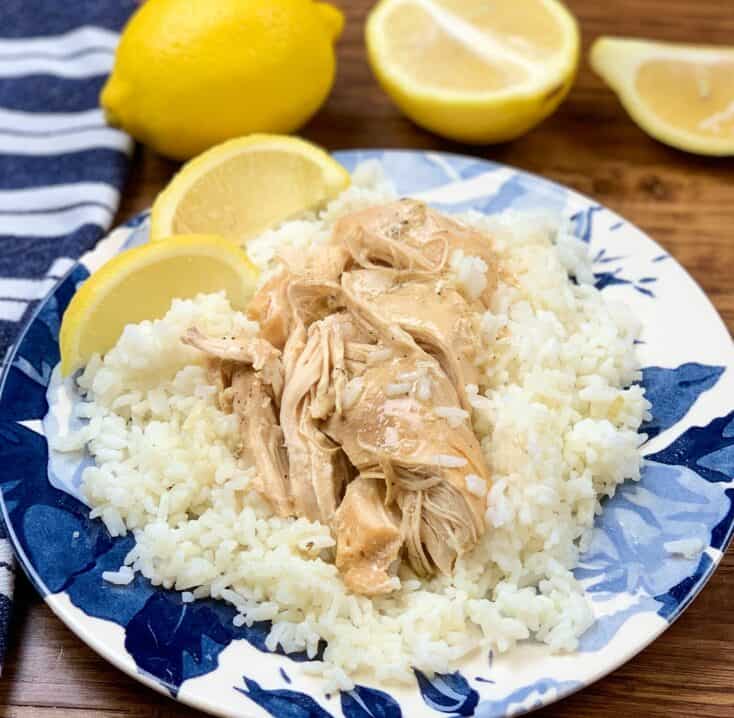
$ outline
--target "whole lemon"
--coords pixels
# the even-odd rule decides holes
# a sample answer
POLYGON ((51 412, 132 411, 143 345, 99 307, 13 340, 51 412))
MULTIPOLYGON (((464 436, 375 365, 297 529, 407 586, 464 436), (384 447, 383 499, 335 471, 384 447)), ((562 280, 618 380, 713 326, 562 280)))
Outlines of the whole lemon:
POLYGON ((336 62, 333 46, 343 27, 343 14, 331 5, 310 0, 147 0, 130 20, 121 37, 112 73, 102 91, 101 102, 110 123, 119 126, 163 155, 185 160, 226 139, 255 132, 286 133, 295 131, 311 117, 326 99, 333 83, 336 62))

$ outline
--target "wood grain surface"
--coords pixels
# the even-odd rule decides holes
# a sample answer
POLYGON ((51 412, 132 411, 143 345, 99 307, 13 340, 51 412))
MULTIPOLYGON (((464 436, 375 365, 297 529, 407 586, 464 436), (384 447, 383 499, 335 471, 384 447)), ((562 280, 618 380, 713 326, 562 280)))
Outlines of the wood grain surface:
MULTIPOLYGON (((370 0, 336 0, 348 17, 339 49, 338 79, 329 101, 301 134, 333 150, 363 147, 438 149, 472 154, 530 170, 584 192, 634 222, 664 246, 696 278, 716 306, 731 331, 734 326, 734 159, 705 159, 670 149, 649 138, 630 121, 615 97, 589 69, 584 57, 576 85, 558 112, 532 132, 515 142, 493 147, 468 147, 447 142, 419 129, 401 116, 375 83, 366 61, 362 31, 370 0)), ((734 553, 729 551, 710 583, 689 610, 662 637, 619 670, 585 690, 537 713, 538 717, 594 718, 733 717, 734 707, 734 553)), ((51 614, 22 576, 18 578, 13 635, 0 686, 0 716, 7 718, 186 718, 201 714, 168 700, 116 670, 83 644, 51 614)), ((603 33, 692 42, 734 43, 734 3, 730 0, 568 0, 580 20, 585 54, 591 41, 603 33)), ((147 207, 177 167, 138 147, 118 217, 120 221, 147 207)))

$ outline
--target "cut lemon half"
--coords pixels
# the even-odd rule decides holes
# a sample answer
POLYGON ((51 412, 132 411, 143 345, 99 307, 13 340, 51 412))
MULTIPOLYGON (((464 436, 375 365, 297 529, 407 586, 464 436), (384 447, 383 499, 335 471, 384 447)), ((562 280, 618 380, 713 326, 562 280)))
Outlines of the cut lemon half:
POLYGON ((198 294, 224 290, 234 308, 243 310, 257 287, 258 271, 249 261, 244 251, 225 238, 214 236, 193 235, 173 237, 164 242, 150 243, 121 253, 108 262, 84 282, 74 296, 63 317, 60 333, 61 371, 64 376, 85 365, 94 354, 103 354, 114 346, 126 325, 164 316, 175 297, 190 298, 198 294))
POLYGON ((632 118, 642 129, 660 141, 680 149, 707 155, 734 155, 734 47, 699 46, 610 37, 602 37, 595 42, 590 51, 590 61, 593 68, 613 89, 632 118))
POLYGON ((299 138, 276 135, 251 135, 223 143, 203 153, 186 164, 158 197, 153 207, 151 222, 151 239, 158 240, 175 234, 215 233, 242 244, 266 229, 305 211, 318 208, 347 187, 350 181, 349 173, 322 149, 299 138))
POLYGON ((558 0, 498 0, 480 3, 475 0, 381 0, 371 13, 366 26, 366 39, 370 63, 381 85, 405 114, 418 124, 445 137, 461 141, 487 143, 509 140, 523 134, 555 110, 570 89, 578 65, 579 33, 575 19, 558 0))

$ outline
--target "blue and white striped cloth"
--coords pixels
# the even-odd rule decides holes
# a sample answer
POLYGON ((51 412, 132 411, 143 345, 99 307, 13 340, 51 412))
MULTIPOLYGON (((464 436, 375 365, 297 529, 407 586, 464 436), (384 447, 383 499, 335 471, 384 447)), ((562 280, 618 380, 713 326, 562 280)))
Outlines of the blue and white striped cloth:
MULTIPOLYGON (((137 4, 132 0, 0 0, 0 360, 4 357, 39 299, 43 298, 79 255, 92 247, 110 225, 116 211, 133 142, 124 133, 106 126, 98 102, 99 92, 111 68, 119 31, 137 4)), ((12 599, 14 563, 0 518, 0 671, 4 654, 12 599)))

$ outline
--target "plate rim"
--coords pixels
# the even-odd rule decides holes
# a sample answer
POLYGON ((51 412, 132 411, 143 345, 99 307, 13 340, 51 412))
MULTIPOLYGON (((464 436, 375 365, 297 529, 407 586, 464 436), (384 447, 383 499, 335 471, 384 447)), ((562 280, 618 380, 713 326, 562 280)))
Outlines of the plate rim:
MULTIPOLYGON (((34 588, 54 614, 80 640, 102 658, 138 682, 173 700, 222 718, 232 715, 208 698, 195 695, 172 695, 171 687, 137 668, 126 663, 115 649, 111 648, 101 639, 97 639, 54 600, 56 594, 50 591, 36 571, 30 558, 24 550, 9 516, 2 489, 0 487, 0 509, 8 537, 18 563, 34 588)), ((698 282, 678 259, 640 227, 604 204, 573 188, 534 172, 501 162, 469 154, 419 148, 414 149, 368 147, 347 149, 330 150, 329 154, 338 161, 363 154, 415 156, 436 156, 471 161, 495 170, 505 169, 530 179, 534 184, 544 185, 562 192, 582 205, 600 207, 637 233, 670 258, 691 286, 706 303, 710 314, 716 318, 719 330, 731 339, 731 334, 719 311, 698 282)), ((521 715, 558 702, 590 686, 618 669, 647 648, 675 623, 698 597, 718 569, 724 556, 734 540, 734 521, 731 522, 725 540, 707 575, 686 595, 685 603, 679 605, 677 611, 667 616, 664 623, 655 628, 645 640, 626 651, 618 658, 607 662, 578 685, 558 689, 551 699, 542 694, 539 705, 512 715, 521 715)), ((88 252, 75 259, 73 264, 51 287, 37 303, 6 354, 0 381, 0 402, 4 395, 7 381, 19 350, 49 299, 80 266, 84 267, 83 259, 88 252)), ((135 220, 149 212, 149 207, 134 214, 119 224, 106 230, 89 251, 94 251, 99 244, 117 232, 130 229, 135 220)), ((450 180, 440 187, 460 180, 450 180)), ((731 348, 734 361, 734 341, 731 348)), ((0 421, 6 420, 0 413, 0 421)))

